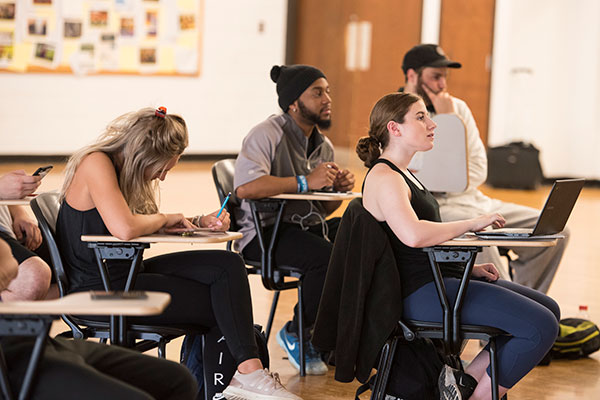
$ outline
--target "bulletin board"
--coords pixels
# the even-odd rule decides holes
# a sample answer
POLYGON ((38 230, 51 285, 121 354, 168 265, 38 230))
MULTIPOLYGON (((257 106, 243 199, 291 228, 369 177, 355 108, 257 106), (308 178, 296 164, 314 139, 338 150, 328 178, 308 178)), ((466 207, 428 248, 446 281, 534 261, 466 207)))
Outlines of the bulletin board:
POLYGON ((81 75, 94 74, 126 74, 199 76, 201 60, 203 0, 0 0, 0 71, 20 73, 64 73, 81 75))

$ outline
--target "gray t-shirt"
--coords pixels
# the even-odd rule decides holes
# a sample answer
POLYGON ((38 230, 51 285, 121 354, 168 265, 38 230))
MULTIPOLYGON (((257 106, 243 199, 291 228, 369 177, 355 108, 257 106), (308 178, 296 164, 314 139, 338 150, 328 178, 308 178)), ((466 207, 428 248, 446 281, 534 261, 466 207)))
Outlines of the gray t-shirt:
POLYGON ((0 206, 0 231, 4 232, 13 237, 14 238, 16 238, 13 232, 12 223, 12 218, 10 214, 9 210, 7 206, 0 206))
MULTIPOLYGON (((251 130, 244 140, 235 165, 234 190, 243 185, 266 175, 281 177, 288 177, 300 175, 309 175, 313 168, 324 162, 334 161, 334 152, 332 143, 315 127, 309 139, 288 114, 271 116, 251 130)), ((301 219, 303 225, 314 225, 322 222, 327 214, 320 201, 287 201, 282 221, 299 223, 301 219)), ((234 217, 244 237, 236 242, 235 247, 239 252, 253 239, 256 234, 253 220, 248 202, 244 200, 234 217)), ((273 225, 273 214, 260 215, 264 226, 273 225)))

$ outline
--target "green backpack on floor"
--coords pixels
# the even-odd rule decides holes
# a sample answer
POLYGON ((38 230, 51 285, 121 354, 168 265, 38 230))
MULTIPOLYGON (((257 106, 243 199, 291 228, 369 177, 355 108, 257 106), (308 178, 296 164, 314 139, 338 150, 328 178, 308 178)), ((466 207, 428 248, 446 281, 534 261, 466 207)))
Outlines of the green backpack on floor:
POLYGON ((552 358, 564 358, 575 359, 584 357, 600 349, 600 332, 598 326, 592 322, 584 319, 574 318, 568 318, 560 320, 560 329, 559 336, 554 344, 552 348, 552 358))

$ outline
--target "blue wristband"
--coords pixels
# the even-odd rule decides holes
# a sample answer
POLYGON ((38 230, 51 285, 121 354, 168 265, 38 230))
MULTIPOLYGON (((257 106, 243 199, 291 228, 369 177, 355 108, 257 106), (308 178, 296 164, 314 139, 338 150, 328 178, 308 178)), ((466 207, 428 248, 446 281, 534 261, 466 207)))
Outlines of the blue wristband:
POLYGON ((298 175, 297 177, 296 175, 297 185, 297 192, 300 193, 304 193, 308 192, 308 185, 306 177, 303 175, 298 175))

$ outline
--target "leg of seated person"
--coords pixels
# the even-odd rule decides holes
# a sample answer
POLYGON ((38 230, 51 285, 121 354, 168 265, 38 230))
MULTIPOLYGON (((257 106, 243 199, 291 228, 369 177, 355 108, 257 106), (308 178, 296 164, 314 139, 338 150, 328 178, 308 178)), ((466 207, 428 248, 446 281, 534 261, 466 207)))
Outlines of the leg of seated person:
POLYGON ((104 375, 110 376, 150 394, 154 399, 192 399, 196 394, 196 382, 184 366, 174 362, 144 355, 133 350, 120 348, 116 346, 99 346, 87 341, 72 341, 62 340, 62 345, 66 342, 67 346, 83 356, 87 364, 104 375))
MULTIPOLYGON (((185 368, 176 363, 149 356, 130 350, 115 346, 108 346, 92 342, 75 340, 49 339, 40 364, 31 394, 31 398, 42 400, 49 399, 87 399, 91 400, 112 399, 134 400, 167 399, 193 399, 196 392, 195 382, 185 368)), ((34 340, 18 338, 19 342, 11 341, 9 346, 4 346, 10 371, 11 385, 20 388, 34 340)))
MULTIPOLYGON (((309 332, 315 322, 332 248, 332 243, 324 239, 320 224, 308 231, 303 231, 295 224, 282 224, 278 233, 274 257, 277 265, 284 265, 293 267, 302 274, 303 288, 302 304, 305 330, 304 337, 307 342, 306 353, 306 373, 312 375, 321 375, 327 373, 327 366, 322 360, 320 355, 312 345, 309 332)), ((298 334, 299 327, 298 316, 299 310, 297 304, 294 309, 294 315, 293 320, 287 323, 277 335, 278 343, 285 349, 291 363, 296 369, 300 369, 299 339, 298 334)), ((256 237, 243 250, 244 256, 251 260, 259 260, 262 254, 256 237)))
MULTIPOLYGON (((183 281, 192 282, 193 286, 202 291, 203 302, 193 302, 182 296, 178 285, 170 285, 173 298, 164 315, 171 314, 170 320, 177 314, 180 323, 185 323, 193 306, 203 309, 201 319, 196 321, 207 327, 218 325, 227 340, 228 347, 238 363, 259 357, 254 337, 250 290, 245 267, 240 257, 235 253, 223 251, 190 251, 162 255, 144 261, 145 272, 139 276, 136 288, 147 288, 148 280, 147 274, 155 275, 159 274, 183 281)), ((157 283, 153 290, 159 290, 161 283, 157 283)), ((163 315, 154 318, 163 319, 163 315)))
MULTIPOLYGON (((469 284, 462 310, 462 322, 468 324, 490 326, 505 330, 512 337, 498 337, 497 342, 498 366, 498 381, 504 393, 536 366, 553 344, 558 332, 558 319, 560 315, 558 305, 550 298, 536 291, 511 282, 501 281, 494 283, 473 281, 469 284)), ((404 315, 408 319, 442 322, 442 313, 434 283, 428 283, 404 299, 404 315)), ((482 383, 475 390, 473 399, 489 397, 489 362, 487 350, 482 350, 483 354, 477 356, 473 365, 466 371, 482 383), (487 373, 483 373, 487 368, 487 373)), ((450 303, 454 301, 459 283, 459 279, 447 278, 444 280, 450 303)))
MULTIPOLYGON (((144 261, 145 272, 138 277, 136 289, 161 290, 169 292, 172 297, 172 302, 161 316, 148 318, 146 322, 195 323, 207 327, 218 326, 226 339, 226 343, 237 364, 237 371, 226 390, 228 394, 235 395, 239 398, 248 398, 299 399, 282 386, 277 375, 266 371, 258 357, 258 349, 255 341, 254 334, 250 288, 244 263, 237 254, 225 251, 189 251, 163 255, 144 261)), ((199 354, 189 354, 199 360, 199 354)))
POLYGON ((18 273, 17 277, 10 283, 6 290, 2 291, 1 295, 2 301, 36 300, 45 299, 50 285, 51 275, 50 267, 40 258, 36 256, 28 258, 19 264, 18 273))
MULTIPOLYGON (((274 258, 277 265, 291 266, 298 270, 303 276, 303 289, 304 323, 307 330, 314 325, 332 248, 332 244, 320 236, 310 232, 301 230, 297 224, 281 224, 277 237, 274 258)), ((256 238, 246 246, 243 251, 244 256, 251 260, 261 260, 261 251, 256 238)), ((294 312, 294 318, 290 325, 289 330, 293 332, 298 332, 298 306, 296 305, 294 312)), ((271 231, 266 231, 268 237, 271 231)))

